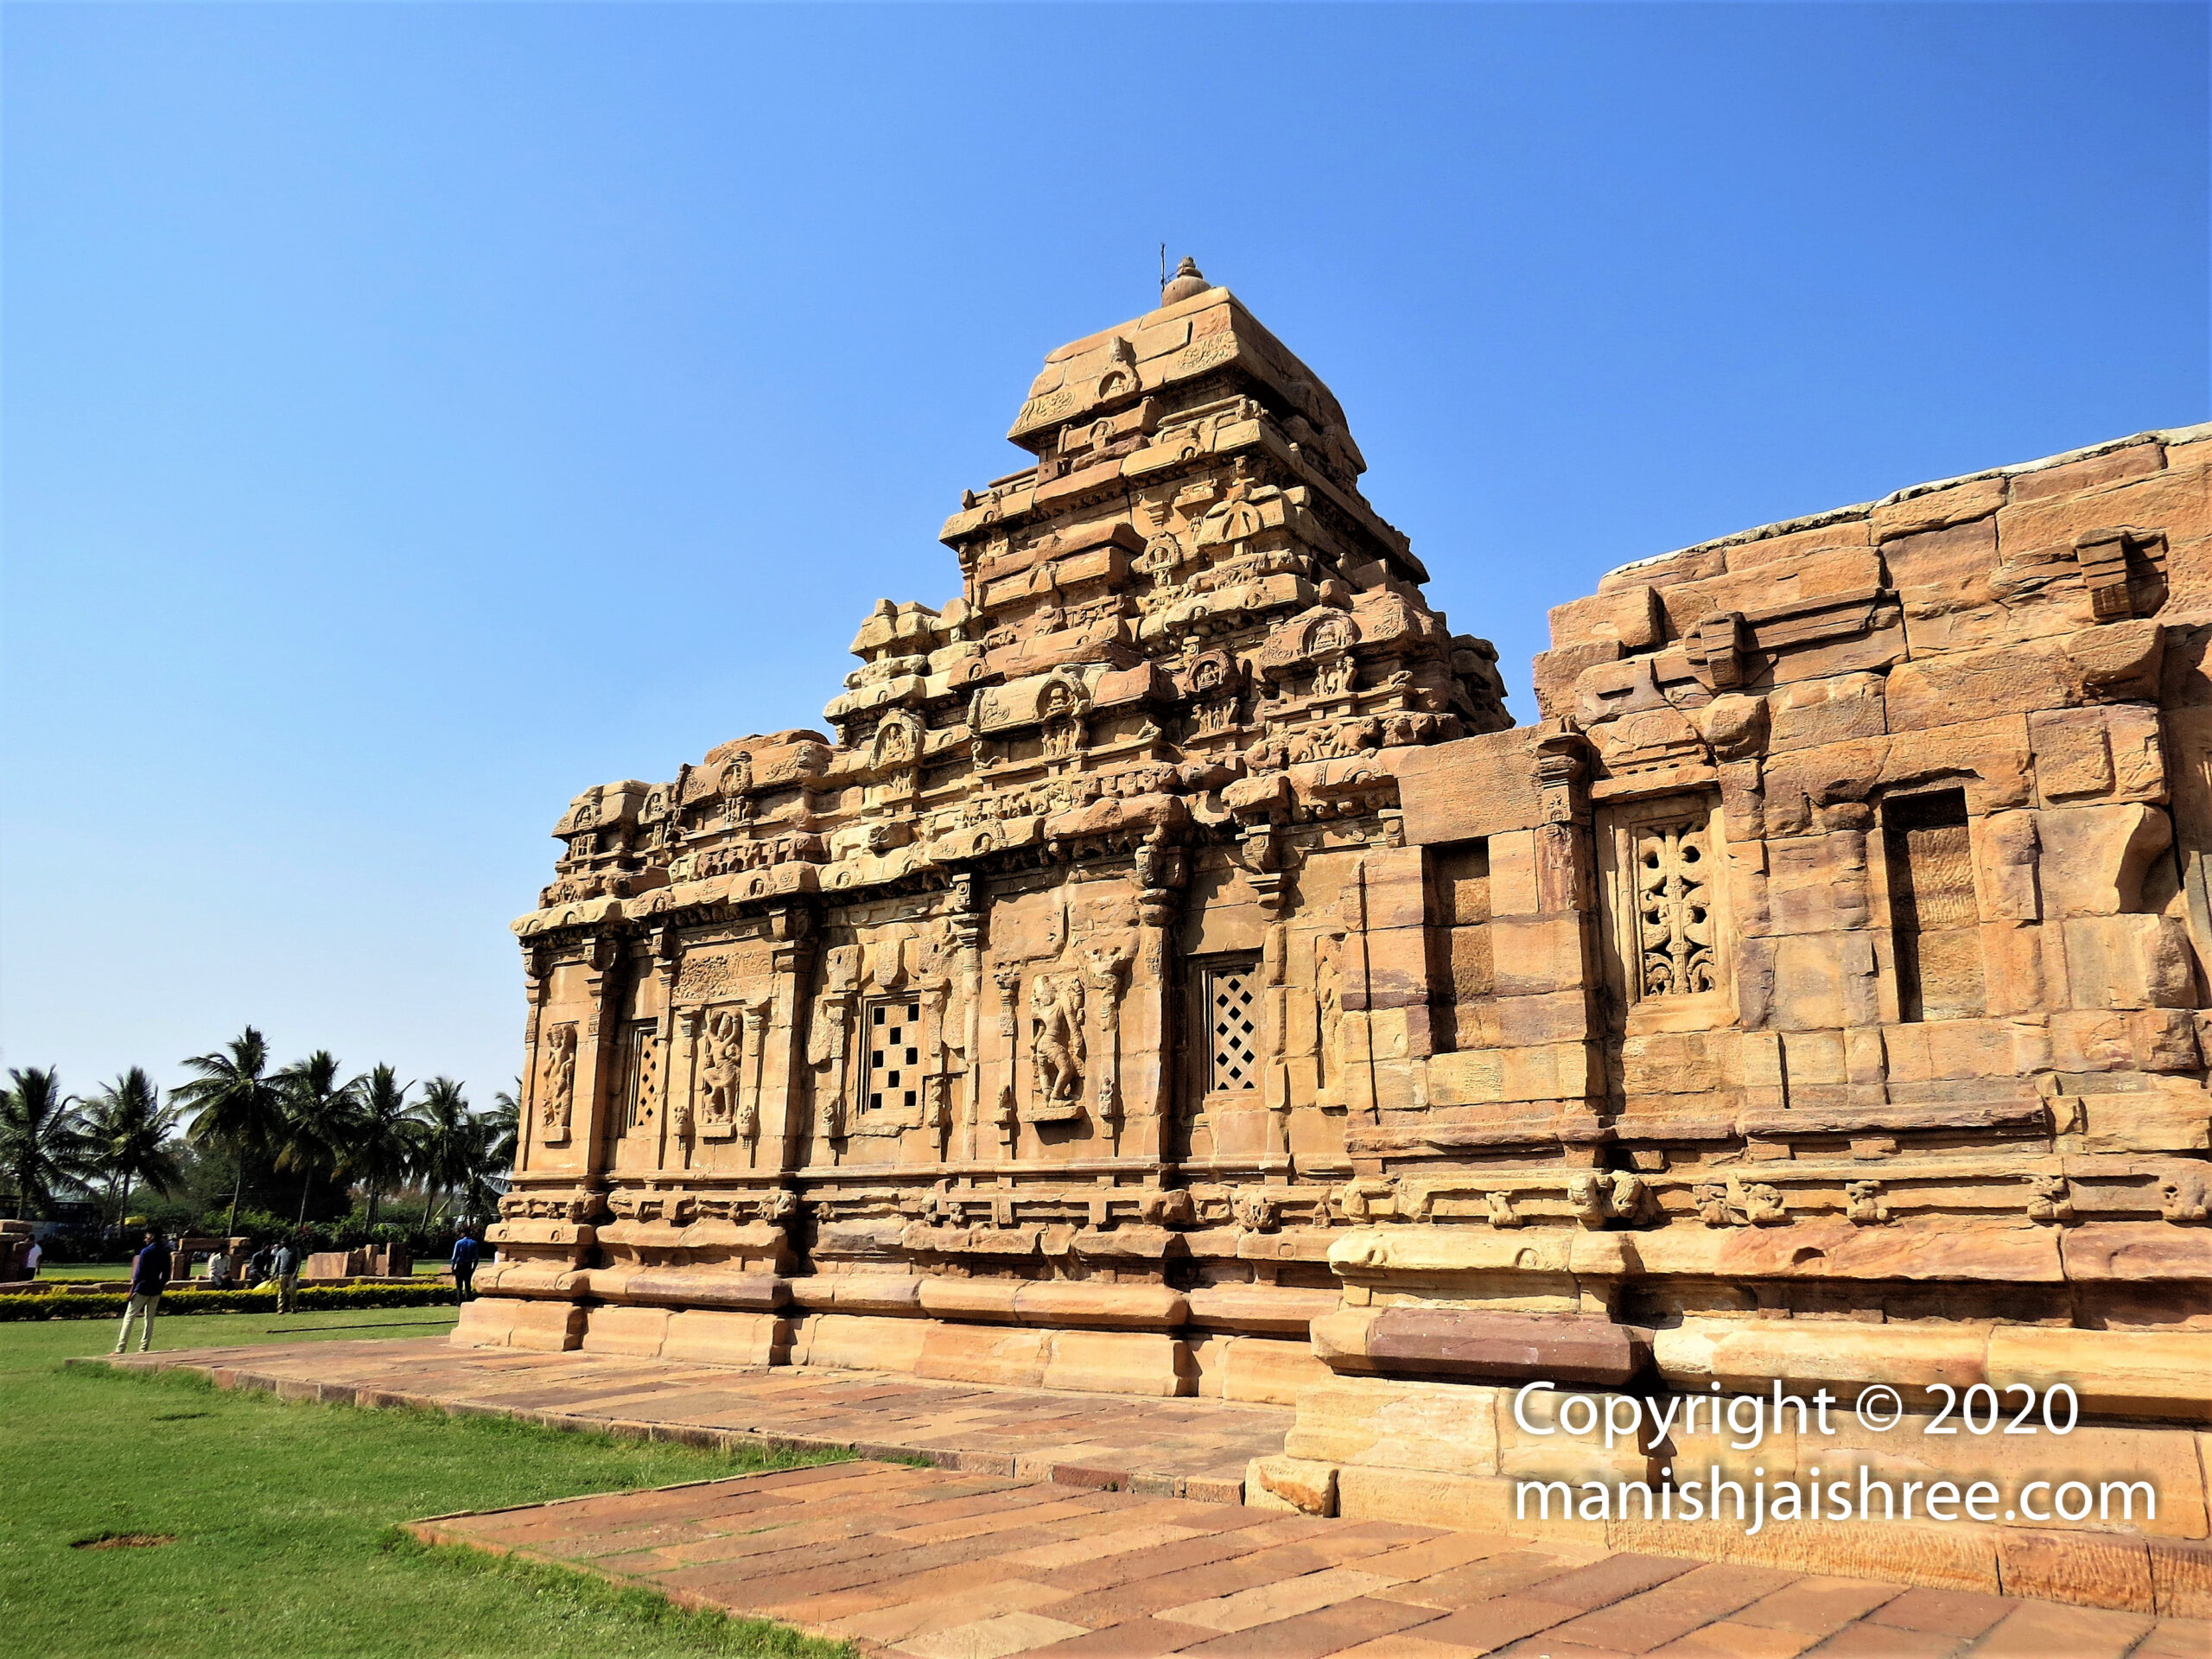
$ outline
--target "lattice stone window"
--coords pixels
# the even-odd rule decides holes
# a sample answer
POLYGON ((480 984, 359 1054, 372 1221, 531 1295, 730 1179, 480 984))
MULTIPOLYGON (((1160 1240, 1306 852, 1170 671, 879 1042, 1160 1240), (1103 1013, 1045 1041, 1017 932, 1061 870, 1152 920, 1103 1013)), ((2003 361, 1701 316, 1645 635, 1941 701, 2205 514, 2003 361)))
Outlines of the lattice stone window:
POLYGON ((1705 818, 1655 823, 1636 826, 1630 833, 1636 910, 1637 973, 1639 998, 1690 995, 1715 989, 1717 980, 1713 946, 1711 889, 1714 874, 1705 818))
POLYGON ((1732 1020, 1727 917, 1727 849, 1717 800, 1701 792, 1615 802, 1601 807, 1595 828, 1607 988, 1607 1018, 1615 1033, 1707 1028, 1732 1020))
POLYGON ((867 1063, 863 1098, 865 1109, 912 1109, 918 1103, 921 1084, 921 1006, 918 998, 904 997, 874 1001, 867 1005, 867 1063))
POLYGON ((658 1081, 657 1068, 658 1052, 657 1022, 649 1020, 632 1023, 626 1032, 620 1134, 628 1135, 650 1124, 658 1081))
POLYGON ((1207 970, 1204 983, 1209 1042, 1208 1092, 1221 1092, 1256 1089, 1259 1068, 1258 1043, 1259 1003, 1256 969, 1249 963, 1207 970))

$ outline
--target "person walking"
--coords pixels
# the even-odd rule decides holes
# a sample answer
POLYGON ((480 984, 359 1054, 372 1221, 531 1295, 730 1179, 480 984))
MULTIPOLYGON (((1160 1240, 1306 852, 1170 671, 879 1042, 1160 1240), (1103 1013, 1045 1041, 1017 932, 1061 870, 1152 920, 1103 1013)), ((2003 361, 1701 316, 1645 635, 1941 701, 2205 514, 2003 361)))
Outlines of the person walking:
POLYGON ((293 1240, 279 1240, 271 1258, 270 1274, 276 1286, 279 1315, 293 1313, 301 1262, 300 1253, 293 1240))
POLYGON ((119 1355, 126 1351, 134 1318, 142 1319, 140 1352, 149 1351, 157 1306, 169 1278, 169 1260, 166 1246, 157 1232, 149 1230, 133 1262, 126 1307, 113 1353, 119 1355))
POLYGON ((35 1236, 27 1249, 24 1259, 24 1264, 27 1278, 35 1280, 38 1275, 42 1253, 42 1249, 35 1236))
POLYGON ((457 1303, 465 1301, 473 1293, 473 1279, 480 1257, 480 1247, 471 1230, 464 1229, 455 1241, 451 1255, 451 1265, 455 1285, 457 1303))

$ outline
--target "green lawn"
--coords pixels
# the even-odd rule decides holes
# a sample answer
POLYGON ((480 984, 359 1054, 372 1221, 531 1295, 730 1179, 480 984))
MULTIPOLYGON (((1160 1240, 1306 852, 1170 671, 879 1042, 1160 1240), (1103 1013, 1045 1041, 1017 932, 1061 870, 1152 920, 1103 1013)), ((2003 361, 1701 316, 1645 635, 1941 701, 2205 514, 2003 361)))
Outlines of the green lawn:
MULTIPOLYGON (((139 1376, 60 1363, 112 1347, 110 1321, 0 1325, 0 1649, 29 1656, 157 1655, 172 1659, 376 1655, 557 1656, 833 1655, 843 1650, 770 1625, 681 1612, 650 1592, 619 1590, 568 1569, 512 1563, 459 1548, 425 1548, 392 1533, 406 1518, 705 1478, 766 1465, 677 1446, 620 1442, 486 1418, 278 1402, 265 1392, 224 1393, 190 1376, 139 1376), (173 1535, 175 1542, 151 1548, 72 1548, 86 1540, 131 1534, 173 1535)), ((275 1316, 170 1317, 157 1322, 156 1348, 437 1334, 451 1325, 449 1309, 377 1309, 275 1316)))

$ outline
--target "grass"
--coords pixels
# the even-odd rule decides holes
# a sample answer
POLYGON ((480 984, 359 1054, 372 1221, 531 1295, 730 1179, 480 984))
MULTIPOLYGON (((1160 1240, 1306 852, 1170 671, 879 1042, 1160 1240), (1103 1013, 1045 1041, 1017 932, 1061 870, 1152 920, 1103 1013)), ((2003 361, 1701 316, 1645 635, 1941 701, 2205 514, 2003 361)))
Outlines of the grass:
MULTIPOLYGON (((553 1431, 499 1419, 279 1402, 264 1392, 222 1393, 194 1375, 137 1376, 60 1362, 111 1348, 115 1331, 106 1321, 0 1326, 0 1647, 25 1656, 159 1655, 164 1659, 232 1659, 232 1656, 569 1656, 655 1659, 663 1655, 833 1656, 845 1650, 771 1624, 682 1611, 651 1592, 618 1587, 579 1573, 448 1547, 424 1548, 395 1529, 404 1519, 724 1476, 772 1465, 768 1459, 553 1431), (74 1548, 136 1535, 175 1541, 135 1547, 74 1548)), ((449 1309, 376 1309, 276 1317, 162 1318, 156 1348, 435 1335, 451 1326, 449 1309)))

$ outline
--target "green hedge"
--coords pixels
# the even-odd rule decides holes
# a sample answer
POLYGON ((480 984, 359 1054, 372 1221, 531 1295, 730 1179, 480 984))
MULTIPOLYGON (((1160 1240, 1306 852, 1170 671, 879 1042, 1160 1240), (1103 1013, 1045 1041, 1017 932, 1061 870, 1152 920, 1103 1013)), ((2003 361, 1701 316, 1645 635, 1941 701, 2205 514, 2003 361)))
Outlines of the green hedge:
MULTIPOLYGON (((453 1287, 441 1283, 402 1283, 300 1288, 296 1294, 295 1306, 301 1311, 452 1305, 453 1287)), ((0 1295, 0 1321, 119 1318, 127 1304, 127 1294, 114 1293, 0 1295)), ((234 1313, 273 1313, 277 1305, 274 1286, 249 1290, 168 1292, 162 1296, 159 1311, 164 1314, 234 1313)))

